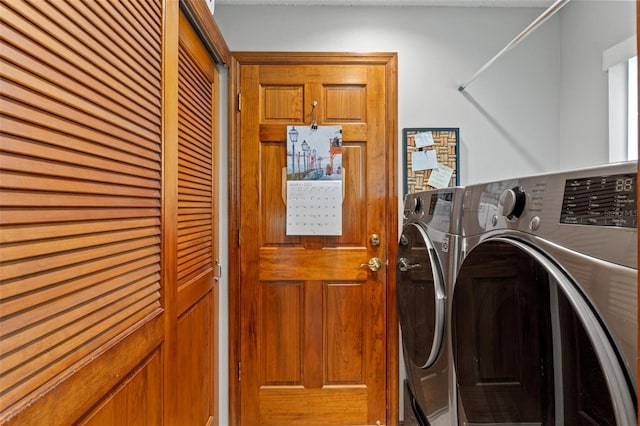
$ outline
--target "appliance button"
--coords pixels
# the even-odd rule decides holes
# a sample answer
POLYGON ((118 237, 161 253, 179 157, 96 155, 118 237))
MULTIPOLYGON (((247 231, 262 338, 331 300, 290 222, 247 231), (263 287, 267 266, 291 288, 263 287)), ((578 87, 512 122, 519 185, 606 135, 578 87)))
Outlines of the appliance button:
POLYGON ((529 226, 530 230, 535 231, 539 228, 541 221, 539 217, 538 216, 534 216, 530 221, 529 226))

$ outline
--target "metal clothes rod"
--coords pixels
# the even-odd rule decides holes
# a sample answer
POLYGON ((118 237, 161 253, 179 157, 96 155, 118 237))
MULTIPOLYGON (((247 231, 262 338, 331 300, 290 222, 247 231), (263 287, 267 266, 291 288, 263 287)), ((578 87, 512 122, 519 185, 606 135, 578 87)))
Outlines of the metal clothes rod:
POLYGON ((535 20, 519 34, 506 46, 476 72, 467 82, 460 85, 458 90, 462 91, 495 61, 501 56, 513 48, 530 33, 552 16, 565 5, 570 1, 568 0, 557 0, 552 5, 535 20))

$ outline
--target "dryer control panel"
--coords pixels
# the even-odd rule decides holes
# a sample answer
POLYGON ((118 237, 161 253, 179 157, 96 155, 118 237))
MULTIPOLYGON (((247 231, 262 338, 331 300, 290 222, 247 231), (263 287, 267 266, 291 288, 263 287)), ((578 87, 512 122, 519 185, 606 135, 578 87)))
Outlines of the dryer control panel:
POLYGON ((547 240, 554 244, 592 257, 637 268, 638 191, 637 180, 637 162, 633 161, 575 170, 535 175, 467 186, 463 203, 462 235, 466 237, 484 238, 488 235, 510 235, 525 239, 547 240))
POLYGON ((619 174, 607 176, 597 176, 566 179, 565 184, 560 223, 581 225, 610 226, 630 228, 637 228, 637 174, 619 174))

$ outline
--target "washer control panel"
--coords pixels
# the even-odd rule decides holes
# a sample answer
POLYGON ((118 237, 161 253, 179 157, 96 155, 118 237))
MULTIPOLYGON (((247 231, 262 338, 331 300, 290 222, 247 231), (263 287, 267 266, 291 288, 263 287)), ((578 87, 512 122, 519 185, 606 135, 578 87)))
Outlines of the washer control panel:
POLYGON ((462 202, 464 194, 464 188, 460 187, 450 187, 441 189, 427 190, 406 195, 403 209, 404 217, 403 223, 414 222, 419 222, 432 228, 459 235, 462 210, 462 202))

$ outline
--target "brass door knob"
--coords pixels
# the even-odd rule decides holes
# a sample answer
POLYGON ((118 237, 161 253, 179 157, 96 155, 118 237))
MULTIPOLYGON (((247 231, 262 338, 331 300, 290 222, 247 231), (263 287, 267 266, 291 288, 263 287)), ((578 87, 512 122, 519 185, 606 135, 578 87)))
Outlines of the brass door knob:
POLYGON ((378 271, 382 265, 382 263, 379 258, 375 257, 374 257, 370 259, 368 264, 362 264, 361 263, 360 268, 368 267, 371 271, 378 271))

